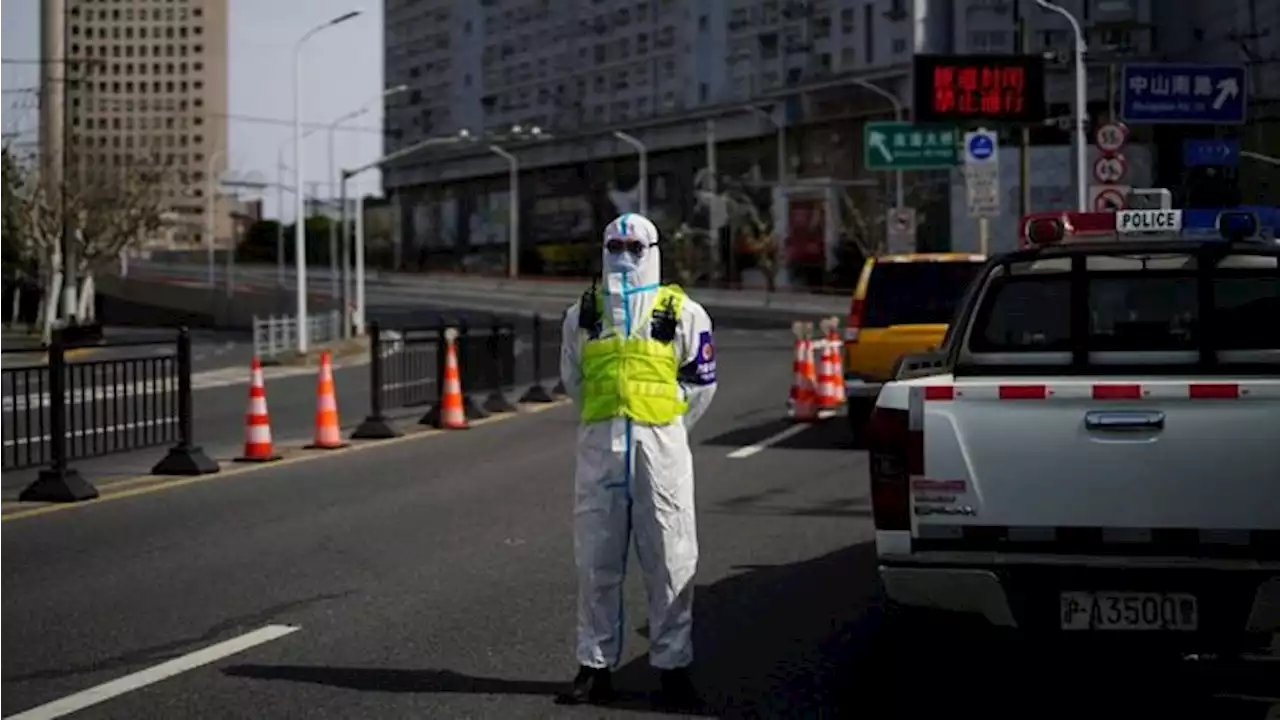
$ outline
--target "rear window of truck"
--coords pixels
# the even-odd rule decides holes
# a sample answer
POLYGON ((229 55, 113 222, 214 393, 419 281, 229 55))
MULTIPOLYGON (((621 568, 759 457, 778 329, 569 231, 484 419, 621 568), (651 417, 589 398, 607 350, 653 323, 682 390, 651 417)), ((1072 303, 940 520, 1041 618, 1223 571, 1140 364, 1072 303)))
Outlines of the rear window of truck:
POLYGON ((882 328, 897 325, 924 324, 945 324, 950 322, 967 287, 983 268, 983 263, 970 261, 924 261, 920 262, 879 262, 873 267, 868 283, 865 299, 864 327, 882 328))
POLYGON ((1130 352, 1161 352, 1195 351, 1206 345, 1216 350, 1266 351, 1280 349, 1280 270, 1275 257, 1253 256, 1257 262, 1223 262, 1209 271, 1207 298, 1202 298, 1201 278, 1193 263, 1163 260, 1159 262, 1118 262, 1109 267, 1093 259, 1083 277, 1085 322, 1076 322, 1072 291, 1074 279, 1067 271, 1069 260, 1056 268, 1034 263, 1024 271, 994 277, 981 300, 969 334, 970 353, 1130 352), (1085 335, 1077 340, 1076 331, 1085 335))

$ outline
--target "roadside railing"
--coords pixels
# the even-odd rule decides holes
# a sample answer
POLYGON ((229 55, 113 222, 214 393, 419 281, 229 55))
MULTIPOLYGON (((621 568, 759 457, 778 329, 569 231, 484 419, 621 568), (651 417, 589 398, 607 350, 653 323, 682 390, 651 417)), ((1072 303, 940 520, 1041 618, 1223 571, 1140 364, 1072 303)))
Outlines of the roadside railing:
MULTIPOLYGON (((184 327, 169 341, 114 342, 92 346, 95 352, 120 356, 73 362, 74 351, 82 349, 67 343, 63 333, 55 332, 43 363, 3 368, 0 378, 4 471, 43 467, 35 481, 21 493, 19 500, 63 502, 95 498, 99 492, 69 465, 74 460, 145 449, 172 443, 169 453, 152 469, 155 475, 192 475, 218 471, 218 467, 193 444, 191 365, 191 337, 184 327)), ((30 349, 2 353, 16 359, 19 353, 33 354, 30 349)))
POLYGON ((548 403, 554 401, 554 393, 545 386, 547 379, 558 374, 559 337, 548 337, 541 317, 536 315, 532 318, 532 339, 527 343, 520 337, 514 324, 496 319, 480 327, 471 326, 463 319, 426 326, 389 331, 376 322, 370 324, 370 411, 363 423, 352 433, 352 439, 383 439, 400 435, 388 422, 387 412, 423 406, 430 407, 417 423, 440 427, 440 408, 447 348, 445 330, 452 328, 459 332, 455 344, 463 395, 463 407, 468 419, 484 418, 492 414, 517 411, 519 406, 510 398, 517 386, 526 384, 527 388, 519 397, 518 403, 548 403), (552 350, 557 358, 555 363, 546 362, 552 350))
MULTIPOLYGON (((262 360, 269 360, 293 352, 297 346, 298 324, 296 315, 270 315, 264 318, 253 316, 253 342, 255 354, 262 360)), ((342 315, 337 309, 326 312, 308 315, 308 340, 314 344, 329 343, 342 339, 342 315)))

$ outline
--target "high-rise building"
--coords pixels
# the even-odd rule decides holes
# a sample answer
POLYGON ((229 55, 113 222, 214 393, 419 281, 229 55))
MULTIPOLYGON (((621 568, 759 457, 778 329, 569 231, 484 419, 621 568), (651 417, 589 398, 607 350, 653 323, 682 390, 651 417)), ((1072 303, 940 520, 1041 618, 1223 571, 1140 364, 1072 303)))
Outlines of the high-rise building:
MULTIPOLYGON (((70 123, 68 159, 80 166, 71 170, 92 178, 97 168, 106 170, 133 162, 157 162, 166 168, 168 203, 172 213, 168 241, 201 243, 210 177, 219 177, 226 167, 228 87, 227 57, 228 35, 228 0, 67 0, 66 47, 70 83, 67 92, 66 122, 70 123)), ((230 236, 230 222, 221 198, 215 198, 218 204, 214 234, 219 243, 230 236)))
MULTIPOLYGON (((1046 105, 1059 126, 1031 128, 1031 144, 1065 158, 1074 99, 1074 33, 1067 19, 1027 0, 385 0, 385 77, 388 85, 406 84, 411 90, 387 101, 384 118, 388 152, 465 129, 475 136, 534 124, 545 130, 543 141, 505 146, 519 157, 521 241, 536 244, 578 241, 594 231, 603 216, 636 199, 636 148, 615 134, 619 130, 641 140, 648 154, 650 209, 663 204, 672 223, 691 219, 699 170, 716 161, 719 176, 755 177, 760 185, 783 174, 847 188, 883 184, 888 174, 864 168, 863 122, 893 118, 895 100, 911 117, 911 65, 916 54, 1046 54, 1046 105), (718 147, 715 159, 704 147, 718 147)), ((1175 13, 1159 0, 1055 0, 1081 23, 1087 44, 1087 112, 1092 127, 1115 111, 1121 98, 1120 67, 1131 62, 1251 62, 1256 85, 1270 82, 1259 60, 1239 55, 1240 47, 1274 58, 1274 38, 1262 38, 1275 0, 1238 0, 1175 13)), ((384 189, 398 203, 406 253, 505 252, 508 160, 484 143, 462 143, 421 152, 383 170, 384 189)), ((1182 128, 1134 127, 1134 181, 1179 183, 1182 128)), ((1029 177, 1029 206, 1074 200, 1072 164, 1053 172, 1048 185, 1029 177)), ((931 198, 906 198, 920 206, 944 206, 964 185, 911 172, 920 183, 935 182, 931 198)), ((1005 210, 1014 228, 1022 196, 1005 210)), ((954 224, 935 217, 932 228, 954 224)))

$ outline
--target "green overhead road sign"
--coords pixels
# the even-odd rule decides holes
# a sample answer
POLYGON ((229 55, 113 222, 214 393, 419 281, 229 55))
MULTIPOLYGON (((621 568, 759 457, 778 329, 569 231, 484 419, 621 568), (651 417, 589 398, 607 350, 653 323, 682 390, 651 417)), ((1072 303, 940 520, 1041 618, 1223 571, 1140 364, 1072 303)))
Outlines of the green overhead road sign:
POLYGON ((889 171, 947 168, 957 165, 957 146, 960 136, 955 127, 943 125, 919 125, 903 122, 871 122, 864 125, 864 165, 867 170, 889 171))

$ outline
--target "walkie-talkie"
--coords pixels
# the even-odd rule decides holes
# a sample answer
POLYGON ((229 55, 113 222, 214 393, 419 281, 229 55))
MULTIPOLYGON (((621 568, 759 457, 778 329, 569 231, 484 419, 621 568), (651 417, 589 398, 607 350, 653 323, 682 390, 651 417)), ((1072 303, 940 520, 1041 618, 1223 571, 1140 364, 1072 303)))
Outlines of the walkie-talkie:
POLYGON ((579 305, 579 328, 588 332, 591 338, 597 338, 600 333, 600 320, 597 296, 596 278, 593 278, 591 286, 582 294, 579 305))
POLYGON ((668 296, 662 307, 654 312, 651 324, 650 333, 651 338, 668 345, 675 339, 677 322, 674 306, 674 298, 668 296))

